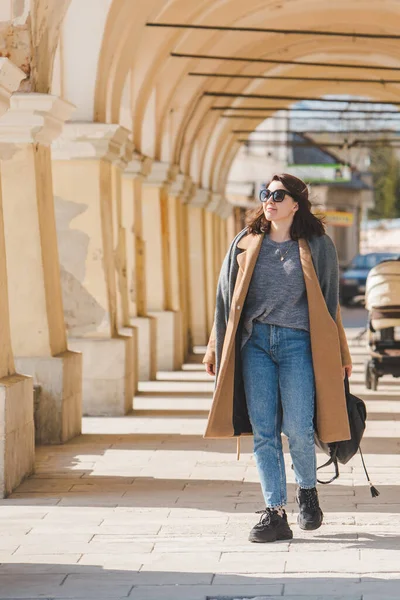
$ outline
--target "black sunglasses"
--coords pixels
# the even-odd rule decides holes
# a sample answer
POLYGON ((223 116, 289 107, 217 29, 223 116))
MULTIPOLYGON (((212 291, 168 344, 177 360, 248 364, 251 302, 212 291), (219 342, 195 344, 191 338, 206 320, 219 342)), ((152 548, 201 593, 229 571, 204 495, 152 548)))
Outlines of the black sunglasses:
POLYGON ((281 189, 280 189, 273 191, 266 189, 263 188, 260 192, 259 194, 259 198, 261 202, 265 202, 266 201, 271 197, 272 197, 273 201, 278 203, 283 201, 284 200, 286 195, 291 196, 291 194, 285 190, 281 189))

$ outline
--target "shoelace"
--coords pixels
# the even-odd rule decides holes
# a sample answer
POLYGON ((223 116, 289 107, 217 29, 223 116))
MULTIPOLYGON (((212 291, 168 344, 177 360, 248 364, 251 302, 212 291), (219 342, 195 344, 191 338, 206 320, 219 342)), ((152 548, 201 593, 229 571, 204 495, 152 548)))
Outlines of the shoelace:
POLYGON ((314 509, 318 508, 318 498, 317 493, 315 489, 302 489, 300 493, 300 496, 301 500, 304 500, 307 507, 314 509))
POLYGON ((277 512, 272 509, 268 507, 262 510, 256 511, 256 514, 260 514, 261 515, 259 523, 259 525, 266 525, 270 524, 272 515, 275 513, 278 514, 277 512))
POLYGON ((256 514, 261 514, 260 520, 259 521, 259 525, 266 525, 270 524, 271 520, 272 513, 271 509, 267 508, 259 511, 256 511, 256 514))

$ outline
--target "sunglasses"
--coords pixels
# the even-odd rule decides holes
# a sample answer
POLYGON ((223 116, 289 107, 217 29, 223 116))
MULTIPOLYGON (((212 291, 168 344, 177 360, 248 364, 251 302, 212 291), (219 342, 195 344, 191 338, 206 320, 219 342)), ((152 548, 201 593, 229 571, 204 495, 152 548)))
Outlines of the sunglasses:
POLYGON ((274 202, 282 202, 285 198, 286 195, 291 196, 291 194, 285 190, 281 189, 276 190, 272 191, 268 189, 262 189, 259 194, 259 198, 261 202, 265 202, 270 198, 272 198, 274 202))

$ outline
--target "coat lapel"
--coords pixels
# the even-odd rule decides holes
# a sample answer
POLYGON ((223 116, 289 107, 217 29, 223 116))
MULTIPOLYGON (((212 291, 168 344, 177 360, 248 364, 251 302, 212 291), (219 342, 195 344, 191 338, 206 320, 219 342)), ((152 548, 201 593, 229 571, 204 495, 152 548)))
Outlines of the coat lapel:
POLYGON ((214 394, 214 398, 208 421, 205 437, 229 437, 234 435, 233 424, 233 405, 235 370, 235 338, 243 306, 254 268, 261 246, 264 234, 246 235, 236 246, 244 251, 237 255, 237 260, 239 267, 231 304, 229 317, 222 349, 220 370, 214 394))
POLYGON ((299 242, 300 256, 306 288, 309 312, 311 344, 315 379, 317 430, 320 438, 327 442, 350 439, 350 432, 348 423, 343 381, 340 343, 337 326, 328 310, 313 263, 310 249, 306 240, 301 239, 299 242))
POLYGON ((257 234, 253 235, 248 235, 238 243, 238 247, 244 251, 237 255, 237 260, 239 267, 231 303, 230 312, 222 353, 222 357, 221 362, 225 360, 231 353, 233 349, 236 332, 243 308, 243 306, 260 249, 264 235, 262 234, 257 234))
POLYGON ((239 270, 243 273, 248 272, 251 278, 257 258, 259 254, 264 236, 264 234, 249 234, 242 238, 236 246, 244 251, 237 255, 237 261, 239 266, 239 270))

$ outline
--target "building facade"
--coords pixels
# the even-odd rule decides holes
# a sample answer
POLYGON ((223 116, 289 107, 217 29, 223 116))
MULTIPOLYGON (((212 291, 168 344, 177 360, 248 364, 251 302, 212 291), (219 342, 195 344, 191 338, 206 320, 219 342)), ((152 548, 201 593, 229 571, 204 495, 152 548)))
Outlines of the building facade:
MULTIPOLYGON (((212 325, 216 282, 222 258, 238 224, 237 215, 225 196, 229 171, 241 144, 240 135, 234 132, 250 122, 234 110, 249 109, 256 102, 271 112, 291 105, 290 95, 338 93, 360 94, 356 65, 367 61, 372 65, 371 78, 379 76, 380 65, 399 65, 397 41, 377 38, 372 49, 368 38, 296 35, 254 31, 254 27, 325 30, 334 27, 351 31, 355 22, 360 30, 397 33, 399 6, 396 0, 377 3, 337 0, 328 4, 313 0, 226 2, 167 0, 9 0, 0 2, 0 296, 1 341, 0 346, 0 494, 6 495, 33 469, 34 443, 63 443, 80 432, 81 415, 122 415, 130 410, 138 379, 154 379, 157 370, 178 369, 193 345, 205 345, 212 325), (299 61, 351 62, 345 73, 353 82, 321 81, 327 68, 317 67, 318 80, 303 82, 283 79, 273 82, 274 99, 265 73, 305 78, 310 69, 299 61), (221 24, 242 27, 240 32, 212 28, 221 24), (194 23, 205 26, 194 30, 186 26, 194 23), (231 62, 231 57, 251 59, 231 62)), ((396 87, 371 84, 363 86, 363 94, 387 102, 397 99, 396 87)), ((248 113, 254 126, 266 118, 257 113, 248 113)))

